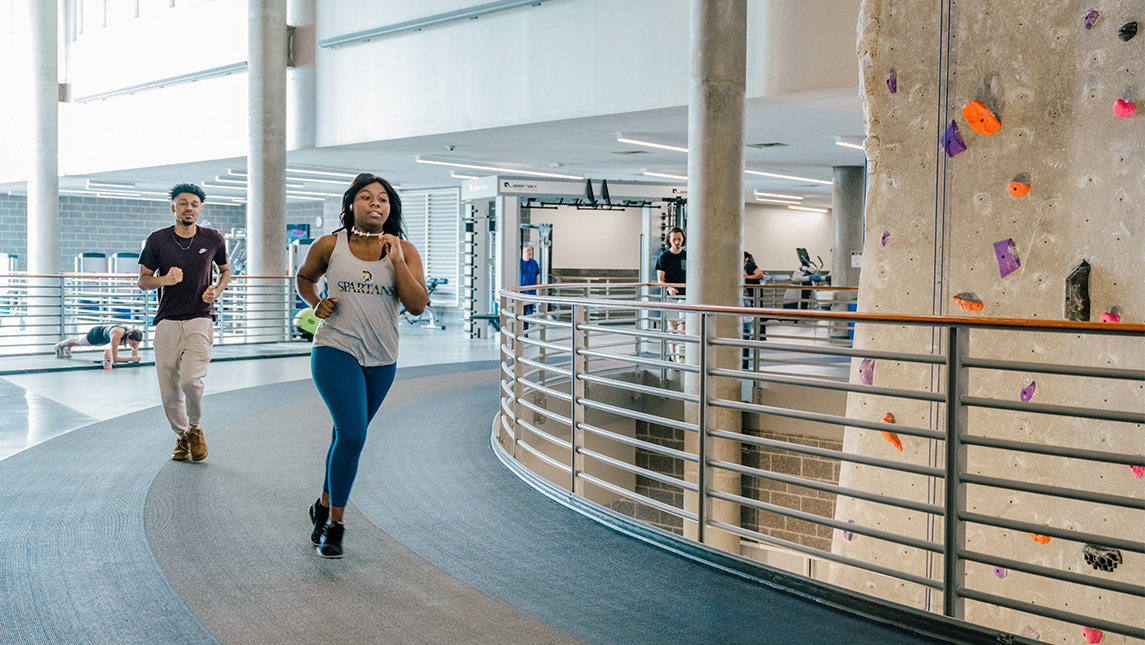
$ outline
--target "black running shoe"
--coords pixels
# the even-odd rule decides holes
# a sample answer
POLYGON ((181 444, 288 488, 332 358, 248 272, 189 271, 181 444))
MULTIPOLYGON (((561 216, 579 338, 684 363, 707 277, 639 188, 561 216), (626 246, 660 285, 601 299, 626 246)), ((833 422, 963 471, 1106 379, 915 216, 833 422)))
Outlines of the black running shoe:
POLYGON ((341 523, 327 523, 323 525, 321 538, 319 545, 315 548, 319 556, 326 558, 341 558, 343 554, 342 542, 344 533, 344 525, 341 523))
POLYGON ((329 507, 321 505, 320 498, 309 507, 309 515, 313 525, 312 536, 312 543, 316 546, 320 544, 322 529, 329 517, 329 507))

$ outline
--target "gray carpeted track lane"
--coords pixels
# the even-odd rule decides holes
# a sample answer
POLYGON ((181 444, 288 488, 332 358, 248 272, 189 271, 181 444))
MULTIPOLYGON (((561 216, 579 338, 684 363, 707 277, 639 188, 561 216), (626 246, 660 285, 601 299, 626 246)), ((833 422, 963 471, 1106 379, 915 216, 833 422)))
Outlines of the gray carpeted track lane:
MULTIPOLYGON (((351 506, 347 512, 347 559, 323 560, 314 553, 305 509, 320 490, 323 459, 329 439, 330 417, 312 385, 288 384, 294 393, 289 402, 217 429, 208 436, 212 456, 202 464, 171 463, 157 475, 146 502, 147 534, 155 556, 174 589, 211 633, 225 643, 574 643, 578 641, 452 577, 415 554, 371 524, 351 506)), ((475 374, 456 371, 486 365, 442 366, 401 370, 379 417, 371 427, 368 444, 398 430, 387 422, 389 407, 421 399, 428 392, 448 393, 472 384, 475 374)), ((361 460, 362 472, 378 467, 369 458, 361 460)))
POLYGON ((404 431, 383 433, 367 443, 362 459, 373 466, 360 472, 355 487, 355 503, 361 512, 406 546, 465 582, 575 636, 594 643, 829 643, 932 643, 937 641, 893 626, 864 619, 691 561, 615 532, 552 501, 525 485, 499 463, 489 445, 490 426, 498 407, 496 381, 487 384, 433 396, 385 412, 384 424, 404 431))

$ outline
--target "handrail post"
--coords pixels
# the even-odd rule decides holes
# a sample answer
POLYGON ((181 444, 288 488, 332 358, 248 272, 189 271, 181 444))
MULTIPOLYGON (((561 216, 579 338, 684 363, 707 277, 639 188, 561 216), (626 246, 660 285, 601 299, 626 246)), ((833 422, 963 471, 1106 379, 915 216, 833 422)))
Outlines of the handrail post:
POLYGON ((583 460, 578 460, 578 449, 585 443, 584 431, 577 426, 584 417, 584 409, 580 401, 585 398, 585 383, 578 377, 587 370, 587 358, 578 354, 578 350, 586 344, 581 338, 581 325, 586 322, 585 306, 572 305, 571 314, 571 335, 570 339, 571 357, 571 373, 570 390, 571 398, 570 425, 571 429, 570 436, 571 452, 570 469, 571 473, 570 490, 574 494, 584 496, 583 483, 578 476, 583 468, 583 460))
POLYGON ((961 403, 962 396, 968 391, 968 371, 962 364, 969 354, 969 328, 952 326, 947 329, 946 409, 945 422, 945 490, 944 543, 943 608, 944 615, 963 620, 965 602, 958 590, 965 579, 965 561, 958 555, 966 542, 966 527, 959 515, 965 511, 967 486, 961 478, 967 460, 966 447, 960 439, 967 429, 967 409, 961 403))
POLYGON ((699 321, 698 364, 699 368, 698 383, 698 403, 697 422, 699 437, 697 452, 698 459, 697 492, 697 541, 701 544, 705 543, 706 529, 706 521, 712 516, 711 499, 707 494, 707 488, 714 475, 707 459, 710 452, 709 437, 707 431, 709 374, 708 373, 709 351, 709 313, 700 313, 699 321))
MULTIPOLYGON (((512 424, 513 430, 513 442, 510 453, 516 458, 516 445, 521 439, 521 427, 517 422, 520 416, 521 407, 519 401, 523 394, 524 388, 522 384, 523 378, 523 365, 520 361, 523 353, 523 343, 519 343, 519 332, 520 318, 523 314, 523 301, 514 298, 510 303, 512 312, 510 324, 503 325, 502 330, 510 331, 511 344, 510 348, 513 354, 513 399, 511 408, 513 412, 512 424)), ((508 316, 504 323, 510 323, 508 316)), ((501 307, 501 311, 505 312, 505 307, 501 307)))

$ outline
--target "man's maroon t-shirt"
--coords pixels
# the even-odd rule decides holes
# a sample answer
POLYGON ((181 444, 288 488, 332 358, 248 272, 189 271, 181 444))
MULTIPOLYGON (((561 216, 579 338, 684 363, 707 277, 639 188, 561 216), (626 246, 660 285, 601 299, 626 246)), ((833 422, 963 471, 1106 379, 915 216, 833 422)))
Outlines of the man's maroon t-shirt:
POLYGON ((179 267, 183 272, 182 282, 159 288, 159 306, 151 324, 156 324, 162 320, 187 320, 203 317, 213 317, 212 304, 202 301, 202 295, 212 283, 212 264, 223 266, 227 264, 225 238, 216 230, 198 226, 194 238, 177 238, 174 225, 154 232, 148 236, 139 260, 140 265, 164 277, 172 267, 179 267))

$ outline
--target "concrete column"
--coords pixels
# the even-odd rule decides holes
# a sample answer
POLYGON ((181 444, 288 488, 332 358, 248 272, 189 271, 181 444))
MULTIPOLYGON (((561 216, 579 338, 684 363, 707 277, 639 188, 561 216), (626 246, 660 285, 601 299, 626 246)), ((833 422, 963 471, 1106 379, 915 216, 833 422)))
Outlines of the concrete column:
POLYGON ((58 3, 52 0, 40 2, 28 2, 28 8, 31 26, 31 84, 33 105, 32 116, 33 139, 31 164, 32 172, 28 182, 27 226, 28 270, 30 274, 58 274, 61 270, 59 252, 58 113, 59 94, 58 71, 58 3))
POLYGON ((293 60, 287 72, 287 90, 286 133, 288 149, 303 149, 316 147, 316 0, 287 0, 287 24, 293 27, 292 50, 293 60))
POLYGON ((250 0, 248 4, 249 46, 249 130, 247 228, 248 257, 247 274, 256 276, 281 275, 285 272, 286 248, 285 222, 286 218, 285 177, 286 155, 286 89, 287 43, 286 0, 250 0))
MULTIPOLYGON (((743 0, 692 0, 690 4, 691 68, 689 107, 688 215, 687 222, 687 300, 688 304, 740 305, 742 289, 742 238, 747 1, 743 0)), ((740 416, 738 412, 708 408, 706 415, 706 427, 733 430, 740 429, 740 416)), ((714 529, 705 529, 705 543, 738 555, 738 536, 714 529)), ((735 400, 739 397, 739 384, 733 380, 710 378, 708 396, 735 400)), ((738 463, 740 450, 737 443, 713 440, 709 445, 708 457, 738 463)), ((739 505, 717 501, 710 505, 710 518, 739 526, 739 505)), ((706 486, 740 495, 739 474, 720 471, 706 486)), ((718 336, 739 337, 739 318, 726 316, 711 319, 718 336)), ((709 352, 709 367, 738 367, 738 350, 709 352)), ((684 381, 688 392, 698 393, 699 379, 691 374, 684 381)), ((688 318, 687 330, 690 335, 699 332, 699 317, 693 315, 688 318)), ((685 498, 685 505, 697 511, 699 501, 694 494, 685 498)), ((685 470, 686 479, 697 482, 699 474, 694 466, 685 470)), ((688 363, 698 362, 698 352, 689 345, 688 363)), ((697 450, 698 438, 689 435, 689 450, 697 450)), ((696 526, 685 526, 686 536, 697 537, 696 526)))
MULTIPOLYGON (((861 166, 840 166, 834 168, 833 204, 832 213, 834 238, 831 271, 832 286, 858 287, 860 269, 852 267, 852 253, 862 253, 863 247, 865 192, 864 188, 865 168, 861 166)), ((832 309, 846 311, 847 305, 856 295, 851 292, 836 292, 832 309)), ((848 330, 846 325, 841 323, 832 327, 831 337, 846 338, 848 330)))

